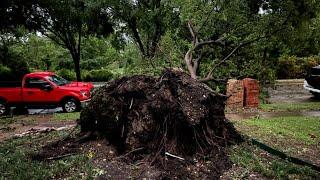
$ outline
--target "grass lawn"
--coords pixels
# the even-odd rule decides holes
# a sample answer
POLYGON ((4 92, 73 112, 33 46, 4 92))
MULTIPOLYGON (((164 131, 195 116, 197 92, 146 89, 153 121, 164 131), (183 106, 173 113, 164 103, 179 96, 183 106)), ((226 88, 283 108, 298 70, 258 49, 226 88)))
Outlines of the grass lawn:
MULTIPOLYGON (((70 133, 68 131, 56 131, 45 134, 35 135, 16 139, 11 139, 1 142, 0 147, 0 179, 94 179, 101 171, 93 162, 90 155, 85 153, 75 155, 58 160, 48 161, 40 161, 32 160, 32 156, 43 146, 63 138, 70 133)), ((267 119, 252 118, 254 119, 233 121, 237 129, 243 133, 281 151, 288 153, 289 155, 310 161, 314 164, 320 165, 320 117, 308 117, 297 116, 293 117, 282 117, 267 119)), ((271 155, 251 144, 243 143, 243 144, 232 146, 230 150, 230 159, 234 164, 232 168, 225 173, 228 180, 229 179, 314 179, 320 177, 320 173, 304 166, 300 166, 271 155)), ((73 121, 79 118, 79 113, 56 113, 52 115, 40 116, 18 116, 10 118, 0 119, 0 126, 5 126, 17 123, 35 123, 40 120, 59 121, 73 121)), ((266 110, 275 110, 284 111, 298 109, 309 109, 317 106, 313 103, 307 105, 303 104, 285 108, 285 105, 263 105, 266 110)))
POLYGON ((308 145, 317 144, 320 142, 320 117, 312 117, 296 116, 291 117, 282 117, 267 119, 262 119, 256 118, 248 120, 238 121, 235 122, 236 127, 242 132, 252 137, 255 137, 268 142, 274 142, 283 140, 286 141, 303 142, 308 145))
POLYGON ((2 126, 6 126, 14 123, 18 123, 22 122, 26 124, 34 124, 36 120, 35 118, 28 116, 30 117, 24 116, 14 116, 12 117, 0 117, 0 127, 2 126))
POLYGON ((47 134, 35 136, 30 136, 17 139, 12 139, 4 141, 0 145, 0 179, 15 179, 19 180, 40 179, 62 179, 66 178, 71 179, 93 179, 96 170, 93 168, 92 164, 87 155, 83 154, 72 156, 59 160, 53 161, 43 162, 32 160, 32 156, 40 147, 44 145, 62 138, 66 136, 70 132, 66 131, 61 131, 57 132, 54 132, 47 134))
POLYGON ((260 105, 260 109, 264 111, 294 111, 311 110, 320 110, 320 102, 303 102, 301 103, 285 103, 267 104, 262 104, 260 105))
MULTIPOLYGON (((19 180, 40 179, 93 179, 101 173, 101 169, 97 168, 91 158, 92 158, 89 153, 80 154, 64 158, 59 160, 47 161, 42 161, 32 160, 32 156, 43 146, 50 143, 65 137, 71 132, 67 131, 59 131, 35 136, 31 136, 15 139, 10 139, 5 141, 0 144, 0 179, 15 179, 19 180)), ((319 175, 314 171, 307 167, 299 166, 294 164, 270 155, 254 146, 245 143, 243 144, 233 146, 230 151, 230 158, 236 167, 234 167, 226 172, 227 176, 232 179, 246 179, 254 177, 260 179, 316 179, 319 175)))
POLYGON ((53 120, 61 121, 72 120, 76 120, 80 118, 80 112, 75 112, 73 113, 54 113, 53 116, 53 120))
POLYGON ((76 112, 72 113, 56 113, 52 114, 34 115, 20 115, 9 117, 0 117, 0 126, 3 125, 8 125, 10 124, 22 122, 26 124, 33 124, 38 122, 36 121, 72 121, 76 120, 80 118, 80 112, 76 112))
POLYGON ((231 150, 231 154, 230 159, 236 165, 227 172, 229 179, 316 179, 320 174, 308 167, 296 165, 292 163, 282 159, 276 157, 271 155, 264 151, 252 145, 244 143, 244 144, 233 146, 231 150))
POLYGON ((9 139, 17 134, 20 134, 25 132, 31 129, 36 129, 44 127, 51 128, 57 128, 62 127, 67 125, 71 125, 76 123, 75 120, 79 118, 80 114, 79 112, 75 113, 60 113, 52 114, 30 115, 21 115, 4 117, 0 117, 0 142, 1 142, 6 139, 9 139))
MULTIPOLYGON (((282 117, 267 119, 263 119, 255 118, 247 120, 234 121, 236 128, 244 134, 256 139, 272 147, 282 151, 294 157, 300 158, 320 166, 320 117, 311 117, 295 116, 293 117, 282 117)), ((234 159, 237 163, 246 164, 246 161, 254 161, 253 167, 246 167, 250 169, 254 169, 267 176, 274 175, 279 178, 285 175, 286 173, 282 174, 279 172, 271 170, 275 163, 281 166, 283 172, 287 171, 287 178, 289 178, 290 172, 293 171, 301 175, 309 176, 316 172, 301 166, 295 166, 291 163, 284 164, 284 160, 271 161, 266 163, 262 162, 265 158, 257 156, 257 154, 247 152, 246 148, 240 148, 235 151, 234 159), (266 168, 261 168, 261 166, 266 168)), ((257 152, 255 149, 250 152, 257 152)))

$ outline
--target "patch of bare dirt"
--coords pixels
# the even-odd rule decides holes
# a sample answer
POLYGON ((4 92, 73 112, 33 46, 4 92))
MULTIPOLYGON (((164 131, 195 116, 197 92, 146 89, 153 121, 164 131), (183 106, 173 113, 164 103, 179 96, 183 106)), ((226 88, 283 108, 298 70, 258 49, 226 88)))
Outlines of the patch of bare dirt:
MULTIPOLYGON (((56 121, 52 120, 53 115, 24 115, 22 116, 15 116, 7 118, 9 122, 10 120, 14 122, 6 124, 0 125, 0 142, 13 137, 17 135, 33 131, 40 131, 46 129, 55 129, 68 126, 75 126, 77 122, 73 121, 56 121)), ((2 119, 3 122, 7 119, 2 119)))
POLYGON ((39 153, 35 154, 32 158, 34 160, 46 161, 57 160, 77 154, 85 154, 92 161, 96 168, 100 169, 103 173, 95 178, 100 179, 180 179, 218 179, 222 172, 231 167, 231 163, 228 159, 226 154, 217 154, 211 157, 198 156, 194 156, 193 159, 183 160, 178 160, 174 158, 163 155, 163 160, 155 159, 152 165, 150 161, 149 161, 150 156, 137 152, 132 151, 124 154, 118 153, 117 149, 104 138, 99 137, 89 136, 85 139, 80 134, 78 138, 71 138, 56 142, 43 147, 39 153), (142 157, 148 156, 149 158, 142 158, 136 159, 138 155, 142 157), (224 169, 220 169, 223 165, 224 169))

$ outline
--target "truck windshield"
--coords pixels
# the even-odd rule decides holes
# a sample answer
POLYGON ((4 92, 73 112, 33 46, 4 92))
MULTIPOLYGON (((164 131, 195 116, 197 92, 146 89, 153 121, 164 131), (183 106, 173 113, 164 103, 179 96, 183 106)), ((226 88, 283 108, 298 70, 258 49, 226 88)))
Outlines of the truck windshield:
POLYGON ((61 77, 56 75, 51 75, 53 76, 48 76, 47 79, 52 82, 59 86, 61 86, 71 83, 65 79, 61 77))

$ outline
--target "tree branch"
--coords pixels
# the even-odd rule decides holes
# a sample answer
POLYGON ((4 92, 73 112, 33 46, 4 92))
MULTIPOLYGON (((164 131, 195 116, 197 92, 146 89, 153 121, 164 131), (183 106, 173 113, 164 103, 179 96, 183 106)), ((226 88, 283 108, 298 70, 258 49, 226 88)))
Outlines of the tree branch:
POLYGON ((50 36, 49 34, 43 34, 57 44, 63 47, 66 47, 66 44, 64 43, 60 43, 62 42, 58 40, 60 39, 58 39, 54 36, 50 36))
POLYGON ((199 43, 198 42, 197 34, 193 25, 191 21, 189 20, 188 24, 188 28, 191 34, 192 38, 193 46, 195 46, 199 43))
POLYGON ((280 31, 284 29, 285 28, 280 28, 267 35, 258 37, 254 39, 250 40, 246 42, 242 42, 237 46, 224 58, 212 68, 211 69, 207 75, 206 78, 199 80, 202 82, 212 81, 213 79, 212 74, 213 76, 213 71, 218 67, 224 63, 236 52, 240 49, 240 48, 253 43, 265 38, 267 38, 271 36, 275 33, 280 31))
POLYGON ((207 15, 204 21, 200 27, 199 30, 200 31, 208 21, 209 19, 209 18, 215 9, 217 7, 212 7, 212 8, 208 14, 207 15))
POLYGON ((211 69, 207 75, 207 77, 206 78, 201 81, 203 81, 207 79, 208 80, 212 80, 212 74, 214 70, 222 64, 226 62, 230 57, 242 47, 250 44, 258 40, 259 39, 254 39, 256 40, 253 40, 246 42, 241 43, 232 50, 231 52, 212 68, 211 69))
POLYGON ((211 44, 222 45, 223 45, 222 42, 225 38, 220 38, 216 40, 210 40, 201 42, 196 44, 196 47, 195 45, 194 50, 201 48, 203 46, 211 44))
POLYGON ((199 43, 198 36, 197 38, 197 33, 191 21, 188 22, 188 27, 191 35, 192 37, 192 45, 185 55, 184 59, 191 77, 194 79, 197 79, 197 72, 199 65, 199 63, 202 58, 202 53, 197 59, 193 59, 192 52, 206 45, 213 44, 217 44, 221 45, 222 41, 227 37, 223 36, 216 40, 212 40, 204 41, 199 43))

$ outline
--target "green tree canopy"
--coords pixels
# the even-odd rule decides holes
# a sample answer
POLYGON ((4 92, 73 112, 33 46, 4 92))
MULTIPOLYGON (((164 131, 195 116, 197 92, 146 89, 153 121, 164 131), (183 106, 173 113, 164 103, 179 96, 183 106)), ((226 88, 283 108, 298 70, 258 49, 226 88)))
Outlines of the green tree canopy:
POLYGON ((187 23, 190 33, 186 37, 192 42, 186 54, 185 59, 189 72, 193 78, 198 79, 199 75, 205 76, 204 81, 214 79, 213 73, 229 59, 238 59, 233 55, 245 56, 246 51, 242 50, 244 46, 262 45, 266 45, 270 39, 282 37, 286 34, 299 27, 304 23, 315 17, 319 6, 319 2, 311 0, 299 1, 290 0, 282 1, 267 1, 261 0, 253 1, 241 0, 217 1, 175 0, 176 5, 179 9, 181 21, 187 23), (199 69, 200 61, 206 61, 211 65, 199 69), (208 71, 205 75, 203 70, 208 71), (209 57, 209 61, 204 60, 209 57))
POLYGON ((161 0, 148 0, 150 1, 142 0, 133 1, 131 0, 124 0, 120 1, 112 0, 105 4, 104 9, 107 9, 107 12, 111 18, 112 17, 113 21, 117 22, 117 30, 124 33, 126 37, 133 40, 137 45, 143 58, 149 59, 154 57, 157 49, 158 44, 162 37, 168 29, 176 28, 179 24, 179 14, 172 5, 171 1, 161 0))

